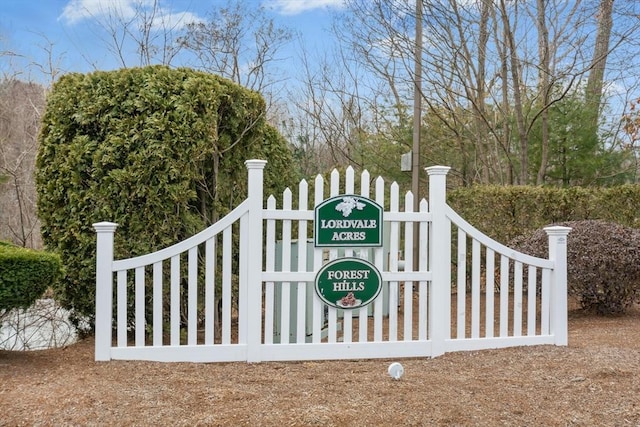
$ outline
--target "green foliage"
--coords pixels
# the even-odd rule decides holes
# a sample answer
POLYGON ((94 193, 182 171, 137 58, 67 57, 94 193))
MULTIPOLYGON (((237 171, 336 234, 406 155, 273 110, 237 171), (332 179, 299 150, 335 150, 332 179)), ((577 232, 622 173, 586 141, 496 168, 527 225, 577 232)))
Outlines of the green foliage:
POLYGON ((520 186, 477 186, 456 189, 448 193, 448 202, 460 215, 476 227, 498 241, 507 242, 517 236, 555 222, 594 219, 600 219, 619 223, 634 228, 640 228, 640 216, 637 208, 640 204, 640 185, 625 184, 617 186, 602 188, 571 187, 567 188, 520 186))
MULTIPOLYGON (((632 304, 640 301, 640 230, 605 221, 588 220, 559 223, 572 228, 567 245, 568 281, 568 293, 577 297, 583 309, 602 314, 621 314, 632 304)), ((531 234, 515 239, 510 245, 516 249, 535 256, 547 258, 548 254, 548 238, 544 230, 538 230, 531 234)))
MULTIPOLYGON (((547 166, 545 182, 561 186, 590 185, 594 184, 607 185, 622 184, 632 177, 631 171, 623 166, 629 158, 630 151, 617 149, 617 145, 612 143, 613 138, 606 135, 598 135, 597 129, 590 125, 593 115, 584 99, 576 94, 569 94, 548 108, 549 119, 549 162, 547 166)), ((531 165, 530 176, 535 177, 541 161, 541 124, 539 119, 532 130, 530 139, 531 147, 531 165)))
POLYGON ((244 198, 246 193, 246 171, 244 161, 251 158, 263 158, 269 161, 265 173, 267 190, 280 188, 295 180, 290 170, 291 155, 285 142, 265 120, 265 103, 260 95, 217 76, 183 68, 177 69, 155 66, 87 74, 69 74, 61 78, 52 88, 42 122, 36 176, 39 215, 45 244, 60 255, 67 269, 63 279, 55 290, 63 305, 73 310, 77 318, 87 316, 91 324, 95 308, 95 235, 91 224, 102 221, 112 221, 119 224, 115 239, 115 257, 119 259, 145 254, 185 239, 209 225, 228 212, 244 198))
POLYGON ((62 271, 60 257, 55 254, 27 249, 4 242, 0 242, 0 312, 17 308, 27 308, 40 298, 47 288, 53 285, 60 276, 62 271))

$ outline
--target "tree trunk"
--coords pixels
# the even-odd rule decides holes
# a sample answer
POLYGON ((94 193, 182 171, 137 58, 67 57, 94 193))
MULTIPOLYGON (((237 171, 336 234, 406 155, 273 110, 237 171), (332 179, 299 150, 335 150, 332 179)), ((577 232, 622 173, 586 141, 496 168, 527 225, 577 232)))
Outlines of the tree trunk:
POLYGON ((595 42, 594 51, 591 63, 589 75, 586 88, 586 96, 587 104, 590 114, 591 125, 596 133, 599 119, 599 113, 602 96, 604 76, 609 49, 610 38, 613 24, 612 14, 614 0, 601 0, 597 16, 598 23, 595 42))
MULTIPOLYGON (((509 117, 511 113, 511 107, 508 90, 508 60, 507 55, 508 47, 504 44, 499 44, 498 49, 501 67, 500 70, 500 77, 503 82, 501 86, 502 106, 501 110, 504 129, 501 135, 501 142, 505 155, 508 159, 507 166, 507 174, 506 181, 509 185, 514 183, 514 167, 511 152, 511 144, 510 140, 511 136, 511 128, 509 120, 509 117)), ((503 33, 506 32, 503 28, 503 33)))
POLYGON ((477 83, 476 99, 475 103, 477 111, 475 117, 477 132, 477 145, 481 147, 485 157, 483 161, 482 175, 483 183, 489 183, 491 180, 489 166, 497 167, 491 157, 491 151, 488 147, 488 131, 486 123, 487 112, 485 99, 486 97, 486 66, 488 35, 488 26, 490 2, 487 0, 483 0, 481 7, 479 30, 478 52, 477 83))
POLYGON ((520 73, 520 63, 517 54, 517 49, 506 6, 505 1, 501 0, 500 4, 506 44, 509 58, 509 62, 512 80, 513 90, 514 109, 520 144, 520 175, 519 184, 527 184, 528 178, 528 133, 525 124, 523 102, 521 90, 522 84, 522 79, 520 73))
POLYGON ((539 86, 538 93, 541 98, 539 103, 541 110, 541 156, 536 181, 537 186, 543 184, 548 162, 549 138, 548 108, 550 87, 549 82, 551 73, 550 66, 549 35, 546 23, 546 0, 537 0, 537 16, 538 38, 538 51, 540 60, 539 75, 539 86))

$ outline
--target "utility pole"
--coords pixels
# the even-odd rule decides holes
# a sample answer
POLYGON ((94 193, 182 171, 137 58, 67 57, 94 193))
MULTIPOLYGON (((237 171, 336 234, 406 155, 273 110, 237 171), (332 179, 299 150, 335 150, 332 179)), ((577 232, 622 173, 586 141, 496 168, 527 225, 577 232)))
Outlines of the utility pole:
POLYGON ((420 150, 421 111, 421 91, 422 69, 421 59, 422 53, 422 0, 416 0, 416 24, 415 47, 414 57, 415 67, 414 83, 413 124, 412 172, 412 190, 414 197, 414 210, 417 211, 419 204, 420 150))
MULTIPOLYGON (((413 131, 412 164, 412 180, 413 206, 414 212, 419 211, 420 198, 419 193, 420 187, 419 183, 420 175, 420 135, 421 125, 422 67, 421 61, 422 57, 422 0, 416 0, 416 26, 415 43, 414 60, 415 64, 414 87, 413 131)), ((414 238, 414 247, 417 247, 419 243, 419 223, 415 223, 413 232, 414 238)), ((419 251, 414 250, 413 267, 416 271, 418 269, 419 255, 419 251)))

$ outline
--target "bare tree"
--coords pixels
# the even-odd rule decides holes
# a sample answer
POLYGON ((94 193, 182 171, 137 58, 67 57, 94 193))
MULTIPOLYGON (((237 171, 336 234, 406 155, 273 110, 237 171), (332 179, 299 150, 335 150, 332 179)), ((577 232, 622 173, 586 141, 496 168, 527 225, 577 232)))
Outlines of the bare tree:
POLYGON ((44 106, 45 89, 37 84, 21 82, 13 79, 0 82, 0 174, 5 176, 5 183, 0 186, 1 197, 0 198, 0 239, 7 239, 25 247, 40 247, 41 243, 38 231, 39 227, 36 211, 36 195, 33 174, 37 149, 37 137, 39 129, 39 122, 44 106))
MULTIPOLYGON (((466 183, 483 182, 518 183, 545 182, 549 167, 550 122, 549 109, 582 87, 587 75, 593 80, 598 76, 588 72, 596 66, 587 60, 593 36, 592 19, 594 13, 593 0, 517 2, 502 0, 477 0, 461 2, 457 0, 423 0, 425 44, 423 60, 424 76, 423 100, 427 108, 424 114, 434 118, 426 132, 424 155, 450 162, 466 183), (457 158, 452 158, 448 145, 459 149, 457 158), (440 142, 434 139, 437 134, 443 138, 440 142)), ((412 83, 412 11, 410 1, 348 0, 345 20, 349 25, 342 25, 338 35, 353 53, 354 61, 386 84, 387 100, 400 111, 410 103, 409 88, 412 83)), ((630 46, 630 31, 639 27, 629 11, 627 19, 613 31, 615 38, 597 58, 620 47, 630 46)), ((603 35, 596 37, 595 46, 602 46, 603 35)), ((606 74, 603 60, 597 63, 606 74)), ((638 8, 629 3, 628 9, 638 8)), ((368 117, 377 115, 367 111, 368 117)), ((607 22, 599 15, 600 22, 607 22)))
POLYGON ((124 10, 118 2, 109 3, 97 12, 85 11, 97 24, 99 30, 95 33, 98 38, 102 39, 103 43, 122 67, 150 65, 154 64, 171 65, 182 47, 178 41, 184 27, 193 17, 188 14, 179 15, 170 13, 160 6, 159 0, 133 0, 131 6, 124 10))
MULTIPOLYGON (((44 58, 44 62, 33 62, 29 65, 40 72, 39 73, 47 79, 49 87, 55 83, 55 82, 62 73, 62 63, 64 58, 64 54, 57 54, 55 51, 55 43, 49 39, 45 34, 39 34, 43 41, 43 42, 39 47, 45 55, 44 58)), ((46 90, 48 89, 44 88, 42 89, 46 90)))
POLYGON ((338 39, 337 48, 317 55, 302 45, 300 73, 297 77, 301 84, 290 88, 289 99, 293 121, 299 125, 298 135, 293 138, 297 150, 313 150, 318 160, 313 163, 315 173, 324 172, 332 167, 350 165, 368 169, 373 175, 382 175, 393 179, 402 178, 399 169, 399 158, 411 145, 411 118, 408 105, 409 93, 404 86, 408 80, 404 59, 398 55, 413 44, 406 31, 390 32, 398 38, 387 38, 380 28, 390 24, 394 9, 386 2, 373 3, 374 11, 364 1, 361 19, 348 14, 340 17, 334 24, 331 31, 338 39))
POLYGON ((206 21, 188 23, 185 34, 179 38, 180 46, 185 48, 195 56, 197 68, 223 76, 243 86, 259 92, 265 96, 269 106, 273 100, 278 100, 277 85, 283 81, 283 72, 277 68, 277 63, 284 60, 281 51, 292 39, 292 32, 285 27, 277 25, 273 19, 268 17, 262 6, 256 7, 243 1, 234 2, 228 1, 224 7, 215 7, 210 13, 206 21))

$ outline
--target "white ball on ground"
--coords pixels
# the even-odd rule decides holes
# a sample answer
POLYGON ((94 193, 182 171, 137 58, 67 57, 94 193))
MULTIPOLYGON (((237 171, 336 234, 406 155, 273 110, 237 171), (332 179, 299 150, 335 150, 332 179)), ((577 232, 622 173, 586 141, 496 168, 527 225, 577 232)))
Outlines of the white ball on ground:
POLYGON ((402 377, 404 373, 404 369, 402 365, 398 362, 394 362, 389 365, 388 369, 388 373, 394 380, 398 380, 402 377))

